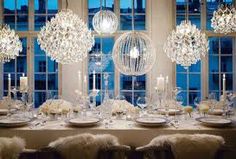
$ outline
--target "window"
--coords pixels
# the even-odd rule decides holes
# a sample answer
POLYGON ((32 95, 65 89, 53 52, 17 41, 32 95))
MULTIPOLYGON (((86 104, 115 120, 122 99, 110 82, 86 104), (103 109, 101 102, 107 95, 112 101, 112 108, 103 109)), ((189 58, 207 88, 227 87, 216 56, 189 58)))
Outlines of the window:
POLYGON ((146 0, 125 0, 120 0, 120 30, 131 30, 132 28, 132 19, 134 19, 134 29, 137 30, 145 30, 146 28, 145 22, 146 16, 145 17, 146 11, 146 0), (134 9, 134 17, 132 14, 132 10, 134 9), (133 6, 133 1, 134 1, 134 8, 133 6))
POLYGON ((215 93, 219 100, 219 96, 222 94, 222 80, 223 74, 226 74, 226 90, 228 91, 232 91, 233 89, 233 48, 234 38, 230 37, 221 37, 223 38, 216 37, 213 37, 209 38, 210 42, 209 61, 209 93, 215 93))
MULTIPOLYGON (((34 30, 38 31, 44 25, 46 21, 51 19, 58 11, 58 0, 33 0, 31 4, 28 0, 4 0, 3 3, 4 12, 3 13, 4 23, 10 25, 11 28, 16 30, 17 33, 22 33, 20 38, 23 44, 23 50, 17 58, 3 65, 3 92, 5 96, 8 92, 7 77, 10 72, 12 81, 11 85, 15 87, 19 87, 19 79, 23 73, 28 76, 29 79, 33 79, 36 81, 29 82, 30 89, 34 91, 35 108, 43 103, 47 98, 48 94, 51 94, 53 96, 58 94, 58 64, 55 62, 50 60, 40 48, 38 44, 36 39, 36 35, 28 31, 30 30, 34 30), (33 15, 33 21, 29 15, 33 15), (29 8, 34 8, 34 10, 30 10, 29 8)), ((22 97, 21 96, 18 92, 18 97, 22 97)))
POLYGON ((3 13, 4 23, 9 25, 12 29, 14 29, 18 31, 27 31, 28 29, 28 0, 4 0, 4 11, 3 13))

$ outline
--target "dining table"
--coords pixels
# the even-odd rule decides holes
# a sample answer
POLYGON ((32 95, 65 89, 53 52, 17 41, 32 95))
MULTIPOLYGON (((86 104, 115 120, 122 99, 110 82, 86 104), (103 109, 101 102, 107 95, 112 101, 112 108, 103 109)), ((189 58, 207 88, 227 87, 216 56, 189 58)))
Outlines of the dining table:
POLYGON ((85 133, 100 134, 110 134, 118 137, 120 143, 123 144, 133 146, 135 147, 140 146, 147 144, 154 138, 159 135, 176 134, 208 134, 219 135, 225 138, 226 144, 231 146, 236 150, 236 116, 231 116, 232 123, 230 126, 218 128, 214 127, 208 127, 203 125, 194 119, 198 116, 196 115, 190 117, 183 115, 179 115, 177 120, 173 116, 169 116, 170 122, 164 126, 152 127, 147 127, 139 125, 135 120, 130 120, 118 119, 114 118, 108 126, 102 121, 95 126, 87 127, 77 127, 71 126, 67 121, 63 119, 53 120, 35 120, 23 127, 9 128, 0 127, 0 137, 10 137, 17 136, 25 139, 26 143, 26 148, 35 149, 42 148, 46 146, 51 142, 61 137, 63 137, 85 133), (174 120, 179 121, 178 124, 175 123, 174 120))

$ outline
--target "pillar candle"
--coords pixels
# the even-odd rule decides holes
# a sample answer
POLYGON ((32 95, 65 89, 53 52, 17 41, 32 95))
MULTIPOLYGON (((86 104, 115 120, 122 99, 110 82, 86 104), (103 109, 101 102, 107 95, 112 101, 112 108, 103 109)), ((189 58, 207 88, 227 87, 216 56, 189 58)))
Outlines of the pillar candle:
POLYGON ((11 74, 8 74, 8 96, 11 96, 11 74))
POLYGON ((165 87, 165 81, 163 76, 161 74, 160 77, 157 77, 157 90, 160 91, 164 91, 165 87))
POLYGON ((26 77, 25 76, 24 72, 22 77, 20 77, 20 91, 22 92, 26 92, 28 87, 28 78, 26 77))
POLYGON ((226 77, 224 73, 223 75, 223 98, 225 101, 226 97, 226 77))

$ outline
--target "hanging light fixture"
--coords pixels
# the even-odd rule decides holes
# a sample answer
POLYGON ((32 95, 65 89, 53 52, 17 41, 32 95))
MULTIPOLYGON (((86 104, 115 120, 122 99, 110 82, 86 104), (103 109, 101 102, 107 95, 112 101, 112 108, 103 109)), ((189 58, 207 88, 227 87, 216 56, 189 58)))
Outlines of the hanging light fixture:
POLYGON ((156 55, 155 51, 152 44, 151 40, 146 34, 139 32, 134 31, 134 0, 133 0, 132 17, 132 31, 130 31, 121 35, 116 41, 113 48, 113 52, 112 55, 115 66, 122 74, 127 75, 131 75, 136 76, 145 74, 149 71, 150 71, 154 64, 155 63, 156 55))
POLYGON ((220 4, 217 11, 214 11, 213 16, 211 20, 211 25, 214 30, 214 32, 219 33, 221 33, 226 34, 231 33, 236 31, 236 11, 233 5, 225 4, 220 4))
POLYGON ((18 35, 16 35, 15 31, 11 29, 10 28, 8 25, 3 25, 5 26, 1 26, 0 31, 0 62, 2 63, 9 62, 11 60, 16 58, 22 50, 22 44, 20 40, 18 35))
POLYGON ((100 11, 95 14, 93 18, 92 23, 94 30, 99 34, 111 34, 115 33, 118 27, 118 19, 116 15, 111 11, 106 9, 106 0, 104 1, 105 3, 105 9, 107 10, 102 10, 102 0, 100 0, 101 8, 100 6, 100 11))
POLYGON ((208 52, 209 48, 208 40, 207 39, 206 35, 199 30, 196 26, 196 25, 191 24, 191 23, 188 19, 188 0, 187 0, 186 7, 186 20, 182 21, 181 24, 176 27, 176 30, 173 30, 169 36, 168 35, 167 41, 164 45, 164 51, 171 60, 172 62, 176 62, 176 64, 180 64, 182 66, 187 69, 187 68, 193 64, 195 64, 208 52))
POLYGON ((78 62, 83 60, 91 49, 94 44, 94 38, 90 30, 88 30, 86 23, 75 14, 71 10, 67 9, 68 5, 68 1, 66 1, 66 9, 59 12, 56 16, 46 23, 46 26, 42 27, 40 32, 38 36, 38 42, 42 50, 55 61, 62 64, 70 64, 78 62))

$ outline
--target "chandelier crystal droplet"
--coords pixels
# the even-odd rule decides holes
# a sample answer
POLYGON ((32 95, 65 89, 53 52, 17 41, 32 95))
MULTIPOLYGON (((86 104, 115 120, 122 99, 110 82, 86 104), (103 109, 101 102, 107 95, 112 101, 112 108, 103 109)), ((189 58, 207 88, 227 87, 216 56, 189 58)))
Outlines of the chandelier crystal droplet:
POLYGON ((2 63, 9 62, 11 60, 16 58, 22 50, 22 44, 20 40, 18 35, 16 35, 15 31, 11 29, 9 29, 11 28, 7 25, 0 27, 0 62, 2 63))
POLYGON ((214 11, 213 16, 211 20, 211 25, 214 30, 215 33, 221 33, 226 34, 231 33, 236 31, 236 11, 233 5, 225 4, 220 4, 217 11, 214 11))
POLYGON ((112 54, 114 63, 116 67, 122 74, 127 75, 132 75, 136 76, 145 74, 150 71, 153 66, 155 62, 156 57, 155 50, 153 47, 151 40, 146 34, 138 32, 132 31, 131 31, 121 35, 116 41, 113 48, 113 52, 112 54))
POLYGON ((108 10, 101 10, 95 14, 93 18, 92 23, 94 30, 99 34, 111 34, 115 33, 118 27, 118 19, 116 15, 112 11, 108 10))
POLYGON ((69 9, 65 9, 60 12, 53 18, 47 22, 45 26, 41 28, 38 37, 38 42, 42 50, 55 61, 62 64, 70 64, 78 62, 83 60, 91 49, 94 44, 94 37, 91 32, 87 27, 87 24, 83 22, 80 18, 69 9))
POLYGON ((209 44, 206 35, 203 33, 194 25, 189 21, 182 21, 181 24, 176 27, 176 30, 173 30, 169 36, 168 35, 167 41, 164 45, 164 51, 171 60, 172 62, 176 62, 176 64, 180 64, 182 66, 186 68, 192 65, 192 64, 196 64, 199 60, 206 55, 209 49, 209 44))

